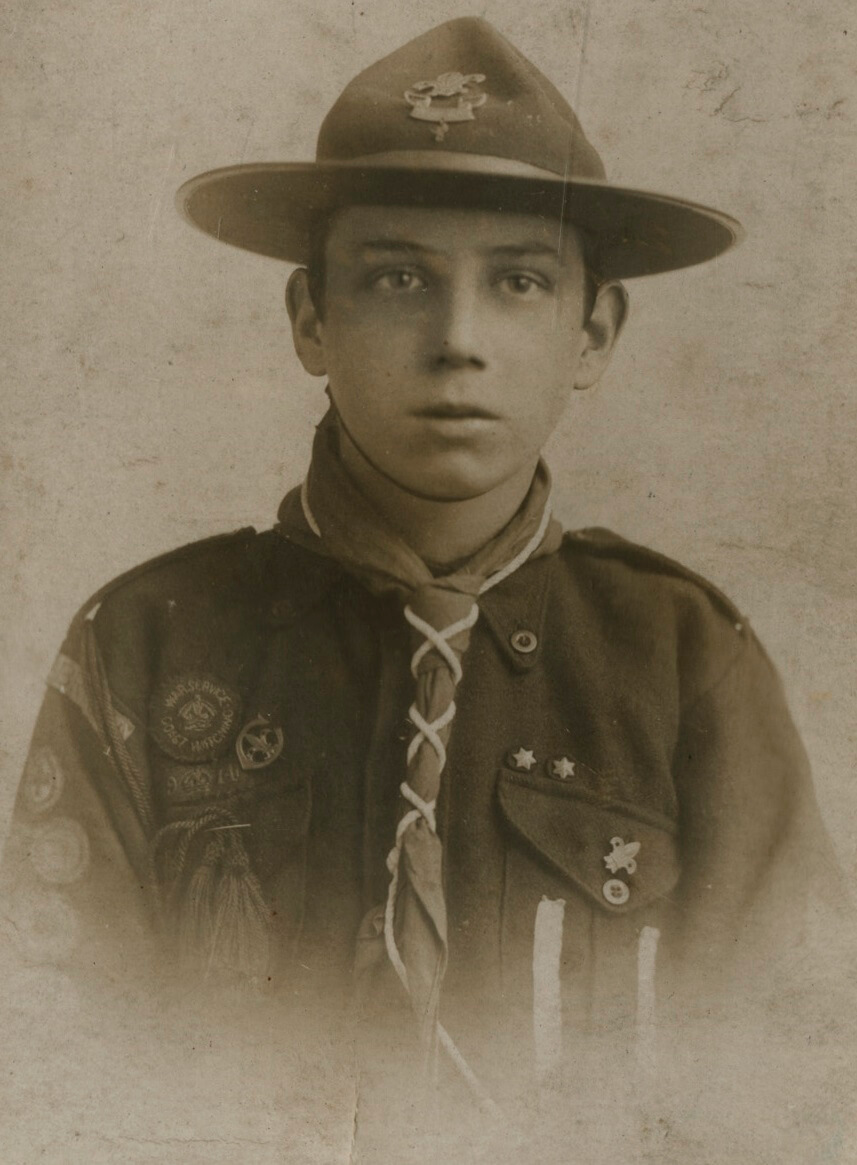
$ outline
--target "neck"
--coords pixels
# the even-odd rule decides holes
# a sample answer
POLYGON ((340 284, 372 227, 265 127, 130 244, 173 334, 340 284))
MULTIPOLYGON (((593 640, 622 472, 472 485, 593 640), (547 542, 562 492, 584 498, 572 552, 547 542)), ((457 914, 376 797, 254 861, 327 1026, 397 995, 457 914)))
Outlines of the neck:
POLYGON ((461 500, 436 500, 418 496, 399 486, 372 466, 341 425, 339 429, 341 459, 350 476, 391 528, 426 562, 438 565, 453 563, 470 557, 503 529, 519 509, 530 487, 536 465, 527 466, 512 477, 482 495, 461 500))

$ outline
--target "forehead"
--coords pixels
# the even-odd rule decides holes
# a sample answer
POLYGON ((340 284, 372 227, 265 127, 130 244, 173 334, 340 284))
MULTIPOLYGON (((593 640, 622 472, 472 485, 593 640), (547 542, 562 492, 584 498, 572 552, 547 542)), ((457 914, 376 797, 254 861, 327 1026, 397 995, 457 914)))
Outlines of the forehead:
POLYGON ((571 264, 582 261, 582 250, 579 236, 574 227, 555 218, 523 213, 476 209, 382 206, 349 206, 336 212, 328 225, 327 246, 329 256, 346 258, 385 249, 412 249, 450 258, 466 253, 533 256, 571 264))

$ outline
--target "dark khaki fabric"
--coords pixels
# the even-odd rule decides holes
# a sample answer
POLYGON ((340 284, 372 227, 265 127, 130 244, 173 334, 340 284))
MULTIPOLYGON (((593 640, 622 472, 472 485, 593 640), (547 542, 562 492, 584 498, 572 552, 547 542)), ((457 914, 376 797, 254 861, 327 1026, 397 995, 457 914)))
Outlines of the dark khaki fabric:
MULTIPOLYGON (((842 889, 814 800, 804 753, 787 713, 778 677, 745 620, 715 588, 670 561, 601 530, 567 536, 559 552, 526 565, 484 597, 470 643, 437 818, 444 841, 451 946, 441 1020, 493 1095, 521 1100, 532 1078, 533 926, 541 899, 563 900, 562 1014, 567 1072, 580 1096, 632 1052, 637 1020, 639 939, 643 926, 658 927, 658 1021, 665 1043, 715 1013, 728 1025, 746 1012, 769 1021, 778 998, 794 1007, 807 971, 806 921, 824 897, 835 902, 842 889), (612 839, 638 844, 635 872, 619 869, 628 901, 605 898, 612 839)), ((373 597, 335 564, 269 533, 248 530, 188 547, 146 565, 106 587, 75 619, 52 674, 20 789, 4 865, 10 940, 27 966, 60 965, 103 994, 172 990, 175 955, 167 900, 154 872, 152 839, 170 823, 195 817, 234 825, 264 899, 270 944, 266 973, 254 983, 275 1008, 323 1016, 334 1029, 347 1016, 357 928, 367 908, 383 900, 408 728, 410 638, 395 599, 373 597), (180 758, 161 727, 164 695, 189 677, 229 692, 229 736, 200 762, 180 758), (244 726, 259 719, 283 733, 283 752, 268 765, 244 770, 234 744, 244 726)), ((394 975, 386 968, 362 1023, 399 1048, 407 1011, 394 975)), ((180 989, 189 1001, 206 977, 199 969, 180 989)))

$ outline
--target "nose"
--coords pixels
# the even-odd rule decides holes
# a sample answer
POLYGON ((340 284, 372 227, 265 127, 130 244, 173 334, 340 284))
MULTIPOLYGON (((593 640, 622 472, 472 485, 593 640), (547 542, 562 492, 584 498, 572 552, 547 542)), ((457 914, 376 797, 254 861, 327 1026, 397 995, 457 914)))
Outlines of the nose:
POLYGON ((486 339, 483 319, 481 314, 478 283, 472 276, 463 275, 450 281, 439 298, 436 337, 433 347, 432 362, 436 367, 459 368, 468 367, 483 369, 487 366, 486 339))

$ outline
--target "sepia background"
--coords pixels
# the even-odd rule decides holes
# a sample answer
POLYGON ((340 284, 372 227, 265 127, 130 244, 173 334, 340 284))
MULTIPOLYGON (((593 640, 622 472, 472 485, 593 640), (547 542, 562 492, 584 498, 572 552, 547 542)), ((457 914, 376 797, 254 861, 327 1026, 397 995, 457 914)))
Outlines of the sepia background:
POLYGON ((6 823, 45 677, 70 618, 91 592, 118 573, 175 545, 245 525, 270 526, 281 494, 304 472, 314 423, 324 410, 323 383, 306 377, 293 354, 283 305, 284 265, 218 244, 185 224, 174 211, 174 190, 196 172, 236 162, 311 158, 320 118, 358 69, 442 20, 469 13, 490 19, 555 81, 571 101, 615 181, 706 202, 733 214, 747 226, 748 241, 723 259, 697 269, 630 283, 631 317, 608 375, 594 391, 576 396, 549 449, 561 515, 570 526, 602 525, 670 554, 717 582, 745 611, 782 673, 813 763, 823 812, 847 876, 857 873, 857 751, 854 708, 857 641, 857 402, 853 382, 857 342, 857 204, 854 200, 857 20, 847 0, 688 3, 684 0, 493 0, 467 8, 444 0, 285 0, 87 0, 7 0, 0 13, 5 99, 3 122, 3 562, 0 822, 6 823))

